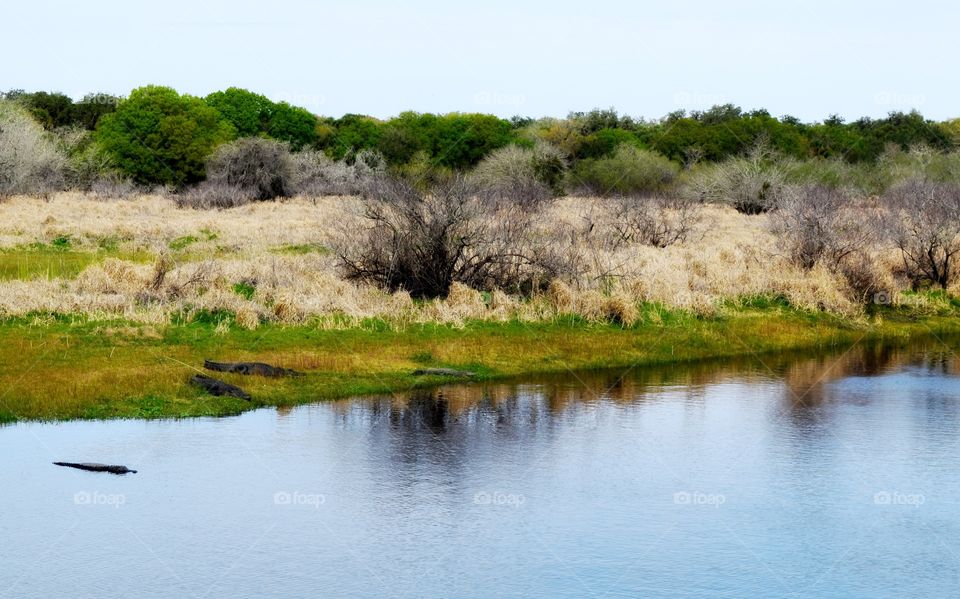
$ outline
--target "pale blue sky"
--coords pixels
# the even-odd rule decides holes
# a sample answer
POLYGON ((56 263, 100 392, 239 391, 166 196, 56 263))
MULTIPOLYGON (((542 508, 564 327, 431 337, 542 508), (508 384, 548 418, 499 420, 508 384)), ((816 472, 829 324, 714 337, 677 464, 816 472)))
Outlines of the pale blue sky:
POLYGON ((636 2, 605 0, 530 2, 495 0, 468 2, 358 0, 340 3, 297 0, 170 0, 146 3, 129 0, 2 0, 0 89, 57 90, 78 97, 91 90, 122 94, 140 85, 156 82, 198 95, 232 86, 243 87, 332 116, 355 111, 385 118, 407 109, 425 112, 476 111, 502 115, 563 116, 570 111, 613 106, 623 113, 656 119, 677 108, 699 109, 726 102, 817 121, 835 112, 847 118, 884 115, 891 110, 916 108, 935 120, 960 116, 960 84, 955 63, 960 54, 960 9, 948 1, 876 2, 809 1, 805 2, 714 1, 636 2))

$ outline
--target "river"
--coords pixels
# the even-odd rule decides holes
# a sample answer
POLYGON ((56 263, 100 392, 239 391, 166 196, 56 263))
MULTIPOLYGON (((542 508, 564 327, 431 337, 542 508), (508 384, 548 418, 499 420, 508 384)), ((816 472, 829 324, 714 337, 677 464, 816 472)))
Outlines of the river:
POLYGON ((0 497, 0 596, 19 597, 789 597, 949 597, 960 593, 960 362, 951 352, 957 343, 935 341, 905 348, 859 347, 833 353, 751 357, 739 361, 568 375, 494 384, 468 384, 412 393, 250 412, 238 417, 189 420, 21 423, 0 428, 4 489, 0 497), (118 463, 139 470, 124 477, 51 466, 58 460, 118 463))

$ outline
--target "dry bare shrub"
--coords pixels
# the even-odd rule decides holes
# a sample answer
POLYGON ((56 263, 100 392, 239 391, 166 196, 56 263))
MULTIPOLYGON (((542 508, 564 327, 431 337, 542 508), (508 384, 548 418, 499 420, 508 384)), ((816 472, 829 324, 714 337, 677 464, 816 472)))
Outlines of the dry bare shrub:
POLYGON ((606 299, 605 307, 606 317, 613 323, 626 327, 633 326, 639 319, 639 312, 635 301, 627 295, 622 293, 617 293, 606 299))
POLYGON ((334 161, 321 151, 304 151, 293 154, 292 159, 293 171, 291 189, 294 194, 303 196, 352 195, 360 195, 375 177, 382 175, 385 168, 385 161, 379 153, 368 149, 355 154, 352 164, 344 160, 334 161))
POLYGON ((255 137, 238 139, 218 147, 207 161, 206 171, 207 181, 215 187, 243 189, 252 199, 261 201, 289 195, 292 189, 294 168, 288 144, 268 139, 255 137))
POLYGON ((960 185, 913 179, 892 188, 886 197, 889 214, 887 227, 902 255, 904 270, 915 290, 929 283, 946 289, 955 278, 957 269, 954 259, 960 249, 960 185))
POLYGON ((571 288, 565 283, 558 279, 554 279, 550 283, 547 289, 547 296, 551 304, 559 314, 568 313, 572 313, 575 307, 575 296, 571 288))
POLYGON ((437 187, 427 193, 421 192, 409 182, 391 177, 378 178, 369 188, 362 212, 363 231, 345 231, 337 249, 347 279, 373 283, 393 291, 403 289, 415 297, 446 297, 452 283, 458 282, 477 289, 518 289, 540 273, 535 272, 536 254, 528 236, 533 213, 521 209, 515 204, 484 197, 476 186, 460 175, 437 187))
POLYGON ((91 197, 102 200, 117 199, 121 199, 126 200, 134 198, 142 193, 141 189, 134 183, 130 180, 117 176, 109 176, 99 177, 95 179, 90 183, 88 192, 91 197))
POLYGON ((685 241, 699 219, 699 204, 688 199, 654 196, 650 197, 619 198, 615 200, 612 226, 620 240, 631 243, 638 243, 663 248, 678 242, 685 241))
POLYGON ((812 269, 816 263, 822 263, 832 270, 836 270, 846 258, 862 250, 869 240, 876 237, 876 232, 864 222, 862 210, 853 205, 852 200, 839 190, 817 185, 785 188, 770 216, 770 226, 780 248, 792 262, 806 270, 812 269))
POLYGON ((181 208, 205 209, 222 209, 231 208, 247 204, 254 200, 254 196, 250 189, 211 181, 205 181, 173 196, 177 206, 181 208))
POLYGON ((879 264, 874 257, 858 252, 842 262, 839 266, 839 272, 847 283, 854 301, 860 304, 889 304, 896 303, 898 296, 898 286, 890 270, 879 264))
POLYGON ((235 311, 235 320, 239 326, 245 329, 252 330, 258 328, 260 324, 260 315, 254 308, 247 306, 242 306, 235 311))
POLYGON ((766 145, 761 143, 754 147, 748 155, 729 159, 720 163, 701 165, 693 169, 681 189, 681 193, 686 197, 697 201, 727 204, 746 214, 759 214, 772 209, 780 199, 787 180, 788 170, 766 145))
POLYGON ((6 101, 0 101, 0 197, 21 194, 33 194, 44 195, 65 188, 68 163, 66 156, 61 153, 40 124, 36 122, 18 106, 6 101))

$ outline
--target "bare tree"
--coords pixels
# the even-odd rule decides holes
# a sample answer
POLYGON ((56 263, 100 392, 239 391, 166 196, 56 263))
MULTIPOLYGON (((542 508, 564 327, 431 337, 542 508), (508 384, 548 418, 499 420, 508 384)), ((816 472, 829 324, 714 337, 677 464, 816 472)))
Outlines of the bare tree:
POLYGON ((805 269, 811 269, 818 263, 822 263, 835 272, 845 259, 862 249, 873 235, 860 214, 852 205, 850 198, 840 191, 823 186, 786 187, 770 217, 770 225, 779 245, 791 261, 805 269))
POLYGON ((612 226, 620 241, 638 243, 663 248, 686 239, 698 221, 700 205, 696 202, 689 199, 669 198, 663 196, 627 197, 615 200, 613 222, 612 226))
POLYGON ((890 231, 901 252, 906 273, 915 290, 927 283, 946 288, 955 277, 956 269, 954 258, 960 250, 960 186, 920 179, 912 179, 893 188, 886 196, 890 217, 888 222, 890 231))
POLYGON ((378 177, 367 189, 361 215, 362 231, 347 232, 337 250, 347 278, 369 281, 392 290, 404 289, 415 297, 444 297, 453 282, 460 282, 477 289, 520 288, 537 272, 537 255, 532 245, 530 232, 533 213, 512 202, 499 201, 489 197, 459 174, 425 194, 408 181, 390 177, 378 177))

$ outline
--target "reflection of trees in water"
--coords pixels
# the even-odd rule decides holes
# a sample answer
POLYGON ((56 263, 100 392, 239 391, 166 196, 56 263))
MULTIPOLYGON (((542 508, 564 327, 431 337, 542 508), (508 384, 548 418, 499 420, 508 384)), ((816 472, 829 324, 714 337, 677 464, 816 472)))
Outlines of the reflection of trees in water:
POLYGON ((932 375, 953 375, 960 372, 960 361, 950 348, 938 340, 930 340, 897 347, 881 344, 862 344, 842 352, 795 360, 783 372, 784 392, 781 397, 782 411, 786 413, 795 427, 802 432, 808 432, 823 424, 823 419, 829 417, 830 412, 820 409, 832 399, 866 402, 871 398, 864 396, 841 398, 831 396, 830 383, 843 378, 876 376, 897 371, 912 366, 932 375))
POLYGON ((380 441, 371 445, 389 452, 389 458, 410 465, 423 461, 445 464, 453 469, 463 464, 475 450, 522 451, 532 436, 554 436, 560 427, 593 426, 597 406, 615 406, 619 412, 642 410, 645 404, 659 400, 665 393, 682 394, 682 401, 699 406, 711 385, 732 381, 782 384, 779 413, 803 436, 823 426, 831 412, 820 408, 831 399, 829 383, 845 377, 879 375, 913 363, 933 373, 952 374, 960 373, 960 360, 939 343, 898 348, 874 344, 862 345, 828 354, 783 353, 729 360, 631 369, 624 371, 581 372, 539 377, 532 381, 458 385, 412 392, 391 398, 340 402, 335 406, 344 424, 369 424, 368 432, 380 441))

